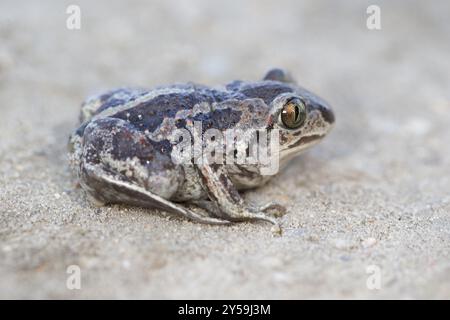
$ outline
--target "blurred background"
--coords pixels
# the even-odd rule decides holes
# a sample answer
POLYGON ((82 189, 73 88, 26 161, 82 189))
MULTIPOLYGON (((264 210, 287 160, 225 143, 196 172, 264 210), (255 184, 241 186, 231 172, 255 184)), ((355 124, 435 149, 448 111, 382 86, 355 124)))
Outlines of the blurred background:
POLYGON ((450 143, 450 24, 448 20, 450 4, 446 1, 219 1, 0 1, 0 298, 11 298, 419 298, 450 297, 450 143), (334 108, 338 122, 331 136, 263 188, 245 194, 249 202, 276 200, 291 208, 284 220, 285 235, 274 240, 265 224, 242 224, 227 228, 205 226, 167 218, 155 211, 117 206, 92 208, 76 186, 67 168, 66 147, 68 136, 77 124, 80 103, 86 96, 119 86, 152 86, 175 82, 192 81, 214 86, 234 80, 259 80, 271 66, 288 69, 300 84, 326 99, 334 108), (82 275, 82 290, 69 290, 66 286, 68 265, 79 265, 82 275), (367 6, 378 5, 381 10, 381 30, 367 29, 367 6), (81 29, 67 29, 68 6, 77 5, 81 11, 81 29), (367 285, 369 265, 380 267, 381 289, 374 289, 367 285))

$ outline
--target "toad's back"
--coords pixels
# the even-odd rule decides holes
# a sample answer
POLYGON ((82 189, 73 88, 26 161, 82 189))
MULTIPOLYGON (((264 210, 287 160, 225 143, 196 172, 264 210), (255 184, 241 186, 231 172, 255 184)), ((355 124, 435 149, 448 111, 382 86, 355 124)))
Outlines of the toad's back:
POLYGON ((99 117, 115 117, 137 122, 144 119, 148 126, 147 130, 152 130, 161 118, 165 116, 174 116, 177 111, 191 109, 196 105, 202 103, 207 103, 220 102, 230 97, 227 92, 208 88, 209 87, 193 84, 180 84, 164 87, 159 87, 152 90, 146 90, 138 88, 122 88, 105 93, 105 94, 88 99, 82 106, 81 121, 82 123, 94 116, 99 117), (153 121, 148 118, 155 117, 153 121))

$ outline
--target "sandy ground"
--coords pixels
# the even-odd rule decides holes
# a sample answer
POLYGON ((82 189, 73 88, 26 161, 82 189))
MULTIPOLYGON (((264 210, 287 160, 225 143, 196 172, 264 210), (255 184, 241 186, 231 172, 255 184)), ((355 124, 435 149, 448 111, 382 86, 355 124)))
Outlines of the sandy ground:
POLYGON ((0 1, 0 298, 377 298, 450 298, 450 30, 448 1, 375 1, 381 6, 382 30, 372 32, 366 28, 366 8, 372 1, 290 1, 160 1, 156 2, 66 1, 0 1), (258 79, 272 65, 288 68, 301 84, 329 100, 336 110, 337 126, 328 139, 297 160, 265 187, 246 193, 247 200, 258 204, 270 199, 286 204, 291 211, 283 218, 284 236, 273 238, 268 224, 241 224, 228 227, 207 226, 170 218, 156 211, 119 206, 92 208, 69 175, 65 148, 69 133, 76 127, 80 102, 89 94, 123 85, 149 86, 187 80, 216 85, 235 79, 258 79), (72 3, 80 5, 82 14, 81 30, 67 30, 65 8, 72 3), (76 264, 81 270, 81 290, 70 290, 66 287, 67 267, 76 264), (381 286, 378 290, 366 284, 379 279, 381 286))

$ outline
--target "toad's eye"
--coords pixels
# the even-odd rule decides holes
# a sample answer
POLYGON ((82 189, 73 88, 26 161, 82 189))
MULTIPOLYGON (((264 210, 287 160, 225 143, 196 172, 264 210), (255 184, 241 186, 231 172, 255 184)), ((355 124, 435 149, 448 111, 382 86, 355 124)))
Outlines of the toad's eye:
POLYGON ((288 128, 293 129, 297 128, 303 125, 307 115, 306 108, 303 102, 299 98, 295 98, 288 101, 283 108, 281 112, 281 120, 284 126, 288 128))

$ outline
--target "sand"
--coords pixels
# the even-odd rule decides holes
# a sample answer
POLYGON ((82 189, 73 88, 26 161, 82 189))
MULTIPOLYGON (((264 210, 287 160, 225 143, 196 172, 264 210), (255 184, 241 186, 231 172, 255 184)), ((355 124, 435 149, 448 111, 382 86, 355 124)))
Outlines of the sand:
POLYGON ((366 7, 373 2, 226 1, 202 1, 181 2, 76 1, 82 11, 81 30, 66 29, 66 8, 72 1, 1 1, 0 12, 0 298, 221 298, 290 299, 313 298, 450 298, 450 50, 448 14, 450 7, 447 1, 376 1, 381 8, 382 30, 366 29, 366 7), (338 125, 325 141, 294 161, 265 187, 245 193, 245 200, 259 204, 271 199, 286 205, 290 212, 283 218, 284 236, 272 237, 269 224, 247 223, 225 227, 202 225, 176 219, 157 211, 121 206, 91 207, 68 171, 66 146, 69 133, 76 127, 80 103, 89 94, 124 85, 150 86, 191 80, 215 86, 236 79, 259 79, 273 65, 289 69, 300 84, 327 99, 335 109, 338 125), (80 267, 82 288, 70 290, 68 269, 72 264, 80 267))

